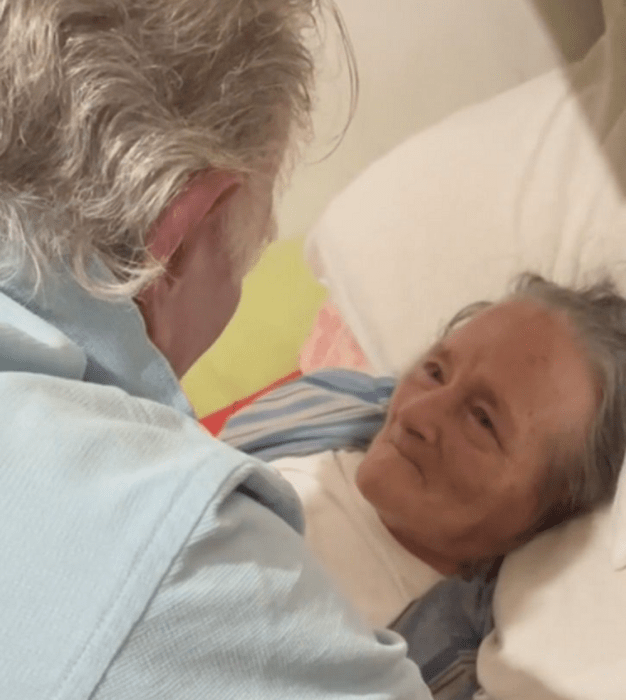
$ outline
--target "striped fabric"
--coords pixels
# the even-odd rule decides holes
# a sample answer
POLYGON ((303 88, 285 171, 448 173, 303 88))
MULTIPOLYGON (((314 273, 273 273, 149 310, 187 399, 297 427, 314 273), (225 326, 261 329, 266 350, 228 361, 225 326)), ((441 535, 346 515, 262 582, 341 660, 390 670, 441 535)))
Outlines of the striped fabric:
POLYGON ((389 400, 395 386, 395 380, 387 377, 377 378, 353 370, 334 369, 316 371, 264 395, 229 419, 219 436, 221 440, 243 451, 266 461, 291 456, 304 456, 331 449, 366 450, 373 438, 383 425, 389 400))

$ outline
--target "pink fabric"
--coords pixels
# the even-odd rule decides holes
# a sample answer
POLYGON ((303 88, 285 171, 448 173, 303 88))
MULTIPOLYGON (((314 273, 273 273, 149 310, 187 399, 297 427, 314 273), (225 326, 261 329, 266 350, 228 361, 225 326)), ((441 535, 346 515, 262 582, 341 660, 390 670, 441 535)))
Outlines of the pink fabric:
POLYGON ((356 340, 342 318, 339 312, 332 303, 327 302, 319 311, 311 333, 301 349, 300 358, 300 369, 304 373, 323 368, 340 368, 353 369, 369 373, 374 373, 373 369, 363 353, 356 340))

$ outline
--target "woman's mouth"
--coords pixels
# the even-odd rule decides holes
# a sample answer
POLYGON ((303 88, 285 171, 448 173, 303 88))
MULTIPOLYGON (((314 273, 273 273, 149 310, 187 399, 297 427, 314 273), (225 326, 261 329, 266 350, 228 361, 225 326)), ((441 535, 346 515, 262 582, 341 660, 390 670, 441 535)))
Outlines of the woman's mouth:
POLYGON ((395 426, 390 430, 389 441, 402 458, 410 463, 420 474, 424 479, 424 473, 422 467, 417 461, 414 455, 415 451, 411 443, 415 438, 398 426, 395 426))

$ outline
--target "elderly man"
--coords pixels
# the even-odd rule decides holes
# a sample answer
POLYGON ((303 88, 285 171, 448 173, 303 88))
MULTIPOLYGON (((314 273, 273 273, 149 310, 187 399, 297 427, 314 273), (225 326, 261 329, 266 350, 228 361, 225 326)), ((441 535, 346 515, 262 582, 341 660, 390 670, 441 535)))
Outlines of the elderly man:
POLYGON ((89 0, 6 0, 0 4, 0 276, 0 424, 2 451, 0 524, 4 545, 0 581, 0 697, 26 700, 175 698, 181 700, 216 698, 429 698, 429 694, 399 635, 382 631, 374 635, 336 591, 303 542, 301 509, 293 489, 267 466, 219 442, 199 428, 177 380, 220 332, 237 305, 242 275, 270 235, 274 178, 300 127, 308 126, 313 61, 302 35, 318 21, 319 4, 313 0, 89 0))

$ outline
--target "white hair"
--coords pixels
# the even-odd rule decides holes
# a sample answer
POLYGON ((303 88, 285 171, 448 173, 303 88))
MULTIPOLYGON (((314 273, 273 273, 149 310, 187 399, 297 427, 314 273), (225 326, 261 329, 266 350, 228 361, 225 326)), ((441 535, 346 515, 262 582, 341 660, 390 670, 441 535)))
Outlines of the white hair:
POLYGON ((340 30, 350 70, 353 109, 357 86, 354 58, 342 20, 332 0, 0 0, 0 279, 5 281, 26 265, 33 269, 38 287, 42 269, 65 264, 79 283, 93 295, 111 299, 132 297, 165 271, 146 248, 146 235, 154 221, 194 172, 210 168, 242 173, 247 181, 231 202, 229 244, 240 267, 247 268, 270 233, 248 226, 240 233, 236 207, 250 220, 270 177, 294 153, 299 142, 310 136, 315 59, 310 43, 327 8, 340 30), (115 283, 89 277, 89 261, 95 253, 115 277, 115 283))

